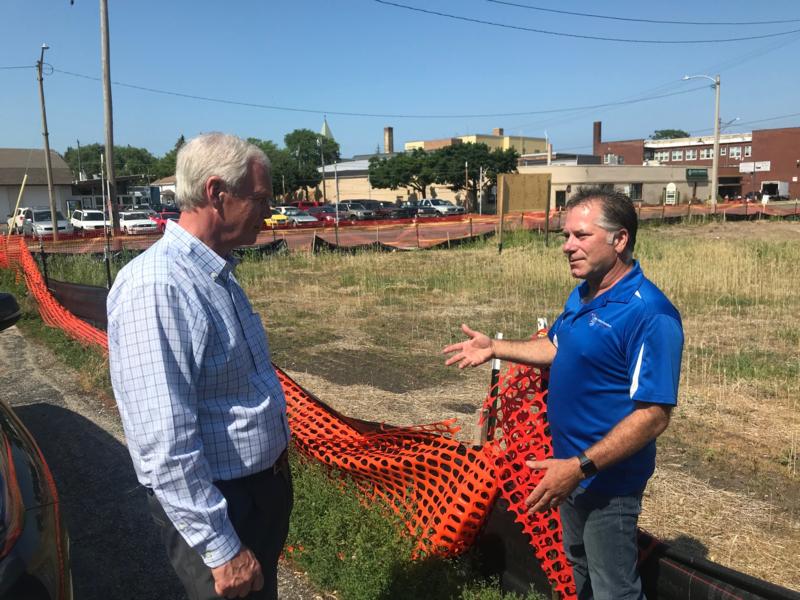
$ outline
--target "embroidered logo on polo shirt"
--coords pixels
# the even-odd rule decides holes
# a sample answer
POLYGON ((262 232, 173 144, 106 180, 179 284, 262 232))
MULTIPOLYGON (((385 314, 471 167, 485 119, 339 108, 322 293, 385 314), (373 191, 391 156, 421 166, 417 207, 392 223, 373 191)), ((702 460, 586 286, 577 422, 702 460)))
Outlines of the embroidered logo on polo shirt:
POLYGON ((592 312, 591 315, 589 325, 591 327, 598 325, 607 328, 612 328, 611 324, 608 323, 599 318, 596 312, 592 312))

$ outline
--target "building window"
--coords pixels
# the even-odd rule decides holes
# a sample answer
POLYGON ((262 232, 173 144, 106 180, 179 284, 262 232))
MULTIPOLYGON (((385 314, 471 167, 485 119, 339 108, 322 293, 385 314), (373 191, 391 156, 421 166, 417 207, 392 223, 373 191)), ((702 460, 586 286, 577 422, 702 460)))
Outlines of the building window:
POLYGON ((730 147, 730 151, 729 154, 730 158, 736 159, 740 159, 742 154, 742 149, 738 146, 733 146, 735 147, 730 147))
POLYGON ((727 151, 727 147, 723 146, 721 147, 720 148, 720 156, 725 156, 727 151))
POLYGON ((642 191, 643 183, 631 183, 629 190, 629 196, 632 201, 640 201, 642 198, 642 191))
POLYGON ((697 158, 697 150, 695 149, 687 149, 685 155, 685 159, 688 160, 696 160, 697 158))
POLYGON ((674 161, 678 161, 683 160, 683 150, 673 150, 672 153, 671 159, 674 161))
POLYGON ((669 152, 667 151, 657 151, 654 155, 655 160, 661 162, 665 162, 669 160, 669 152))
POLYGON ((713 148, 702 148, 700 154, 700 158, 703 159, 712 159, 713 157, 713 148))
POLYGON ((752 152, 752 148, 750 145, 746 145, 744 151, 745 157, 751 157, 752 152))
POLYGON ((608 153, 604 155, 604 164, 609 165, 616 165, 622 163, 622 158, 617 155, 612 153, 608 153))

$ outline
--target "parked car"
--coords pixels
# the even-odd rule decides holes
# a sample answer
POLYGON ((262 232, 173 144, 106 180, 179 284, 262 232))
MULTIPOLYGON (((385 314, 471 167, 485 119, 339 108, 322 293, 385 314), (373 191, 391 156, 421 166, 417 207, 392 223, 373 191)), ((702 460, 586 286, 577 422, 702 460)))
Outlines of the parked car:
POLYGON ((275 207, 275 210, 287 217, 289 223, 295 226, 299 224, 316 222, 318 220, 305 211, 301 210, 294 206, 290 205, 282 205, 275 207))
MULTIPOLYGON (((39 237, 53 234, 53 225, 51 212, 49 208, 33 208, 25 210, 24 217, 22 228, 23 235, 34 235, 39 237)), ((56 217, 57 223, 56 225, 59 232, 70 234, 73 232, 72 224, 64 217, 60 211, 56 211, 56 217)))
POLYGON ((287 224, 289 218, 273 208, 271 211, 271 216, 264 219, 265 227, 271 228, 287 224))
POLYGON ((121 230, 126 234, 139 234, 154 233, 158 231, 156 223, 150 219, 148 213, 135 211, 126 211, 119 214, 121 230))
POLYGON ((336 204, 324 204, 324 205, 313 207, 308 209, 308 213, 315 217, 320 221, 326 224, 331 224, 336 222, 338 213, 339 220, 346 220, 345 212, 342 208, 337 212, 336 204))
POLYGON ((162 210, 148 216, 149 218, 156 223, 157 230, 162 233, 164 232, 168 221, 178 221, 180 217, 180 212, 176 211, 170 211, 161 209, 162 210))
MULTIPOLYGON (((61 518, 58 495, 51 472, 33 437, 8 404, 0 400, 0 599, 72 600, 68 533, 61 518)), ((15 324, 21 313, 13 294, 0 293, 0 331, 15 324)))
POLYGON ((344 211, 345 218, 351 220, 363 220, 374 219, 376 216, 374 211, 367 209, 364 205, 359 202, 348 201, 339 203, 340 214, 344 211))
POLYGON ((26 211, 35 210, 45 210, 47 207, 20 207, 16 209, 14 213, 8 215, 7 224, 9 231, 12 233, 20 234, 23 230, 24 215, 26 211))
POLYGON ((94 209, 76 209, 73 213, 70 221, 74 231, 86 231, 101 230, 110 225, 109 220, 105 218, 102 211, 94 209))
POLYGON ((457 206, 447 201, 436 198, 424 198, 418 201, 419 206, 432 208, 437 211, 439 215, 446 216, 466 213, 463 207, 457 206))
POLYGON ((292 226, 295 226, 313 223, 318 223, 318 219, 314 216, 305 211, 297 209, 293 211, 287 211, 285 215, 292 226))
POLYGON ((307 200, 303 201, 290 202, 289 206, 293 206, 299 209, 308 211, 309 209, 323 205, 323 203, 318 201, 312 201, 307 200))
POLYGON ((440 213, 436 209, 428 205, 425 206, 421 205, 416 201, 407 201, 402 204, 402 207, 406 209, 410 213, 411 217, 437 217, 440 213))

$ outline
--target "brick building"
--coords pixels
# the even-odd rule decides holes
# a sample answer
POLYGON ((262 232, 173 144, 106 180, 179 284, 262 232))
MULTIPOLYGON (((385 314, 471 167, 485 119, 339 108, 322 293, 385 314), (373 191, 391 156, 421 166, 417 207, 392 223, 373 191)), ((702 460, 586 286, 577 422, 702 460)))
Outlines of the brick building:
MULTIPOLYGON (((753 191, 767 193, 771 195, 784 194, 792 198, 800 197, 800 127, 754 130, 752 132, 720 135, 719 177, 719 196, 735 198, 753 191)), ((601 122, 595 122, 593 129, 593 153, 602 159, 603 164, 618 165, 663 165, 707 169, 709 174, 712 166, 714 134, 702 136, 661 140, 644 139, 613 141, 603 141, 601 122)))

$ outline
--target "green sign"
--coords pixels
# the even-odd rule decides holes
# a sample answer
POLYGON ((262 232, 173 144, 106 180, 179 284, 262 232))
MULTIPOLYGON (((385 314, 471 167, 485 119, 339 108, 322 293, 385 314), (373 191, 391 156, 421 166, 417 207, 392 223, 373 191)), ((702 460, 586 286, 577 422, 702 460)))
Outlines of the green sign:
POLYGON ((686 168, 686 178, 687 182, 693 182, 708 181, 708 168, 686 168))

